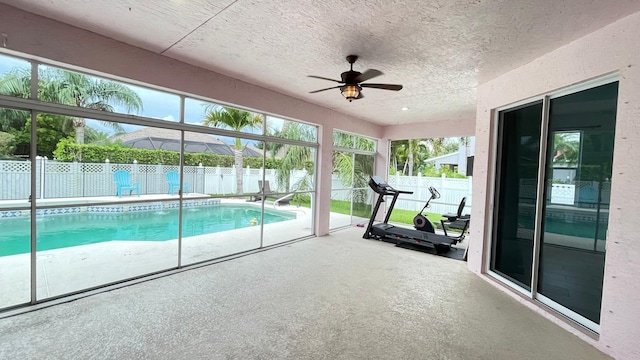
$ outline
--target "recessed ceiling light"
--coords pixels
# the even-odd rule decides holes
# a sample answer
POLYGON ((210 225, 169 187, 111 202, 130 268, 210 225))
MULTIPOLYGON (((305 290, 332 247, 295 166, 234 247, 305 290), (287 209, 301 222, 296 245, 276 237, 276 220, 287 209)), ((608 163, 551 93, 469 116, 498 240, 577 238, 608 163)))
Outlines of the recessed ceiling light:
POLYGON ((403 111, 407 111, 410 109, 407 107, 402 107, 401 110, 403 111))

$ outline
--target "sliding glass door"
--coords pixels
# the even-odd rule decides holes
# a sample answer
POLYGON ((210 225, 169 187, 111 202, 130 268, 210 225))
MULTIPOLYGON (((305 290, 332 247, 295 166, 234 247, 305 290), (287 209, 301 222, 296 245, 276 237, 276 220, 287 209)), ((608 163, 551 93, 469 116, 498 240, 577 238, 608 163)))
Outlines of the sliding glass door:
POLYGON ((547 139, 546 190, 543 217, 543 231, 541 239, 538 291, 541 301, 551 300, 594 323, 599 323, 604 271, 606 233, 608 227, 611 168, 613 159, 614 137, 617 94, 617 82, 550 100, 549 130, 547 139), (553 188, 561 185, 566 188, 564 193, 553 188))
POLYGON ((535 222, 536 186, 539 163, 540 139, 540 129, 542 118, 542 101, 500 113, 500 136, 502 140, 499 152, 499 162, 498 187, 496 203, 498 208, 494 223, 492 269, 530 291, 535 222))
POLYGON ((524 293, 595 331, 599 331, 599 326, 610 196, 618 82, 611 82, 574 93, 550 94, 543 99, 516 108, 506 109, 499 113, 495 203, 490 271, 524 293))

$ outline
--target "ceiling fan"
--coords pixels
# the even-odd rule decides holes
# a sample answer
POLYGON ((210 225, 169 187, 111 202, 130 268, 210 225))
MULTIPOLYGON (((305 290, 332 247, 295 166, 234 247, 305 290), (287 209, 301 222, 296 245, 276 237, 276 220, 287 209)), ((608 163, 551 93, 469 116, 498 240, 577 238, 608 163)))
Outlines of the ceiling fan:
POLYGON ((362 92, 362 88, 374 88, 388 90, 398 91, 402 89, 403 85, 371 83, 362 83, 378 76, 383 75, 381 71, 373 69, 366 70, 362 73, 353 70, 353 65, 358 58, 356 55, 350 55, 346 57, 351 67, 349 71, 343 72, 341 75, 341 81, 323 77, 311 75, 308 75, 308 77, 326 80, 336 82, 345 85, 340 85, 313 91, 309 93, 315 93, 332 89, 339 88, 343 96, 350 102, 354 100, 363 98, 362 92))

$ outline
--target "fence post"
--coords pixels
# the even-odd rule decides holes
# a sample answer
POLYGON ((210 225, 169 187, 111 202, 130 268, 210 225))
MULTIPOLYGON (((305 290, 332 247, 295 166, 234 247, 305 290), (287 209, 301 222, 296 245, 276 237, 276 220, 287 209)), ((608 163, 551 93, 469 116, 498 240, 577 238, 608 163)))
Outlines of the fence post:
POLYGON ((244 194, 244 188, 248 187, 247 186, 246 184, 249 184, 251 180, 250 170, 250 166, 248 164, 246 167, 246 175, 243 176, 243 187, 242 191, 244 194))
MULTIPOLYGON (((131 181, 135 183, 137 181, 139 181, 138 172, 138 163, 136 159, 134 159, 132 164, 131 181)), ((146 183, 144 187, 145 189, 145 190, 140 189, 142 193, 143 192, 146 193, 146 188, 147 188, 146 183)))
POLYGON ((196 169, 194 184, 192 192, 199 192, 200 190, 200 186, 199 188, 198 184, 203 184, 201 185, 202 189, 201 191, 204 195, 205 191, 204 187, 204 168, 202 163, 199 163, 197 168, 196 169))
MULTIPOLYGON (((71 192, 70 196, 75 197, 84 197, 84 188, 82 178, 83 175, 81 169, 83 164, 75 160, 71 164, 71 173, 72 179, 71 192)), ((59 192, 64 193, 64 190, 59 192)))
MULTIPOLYGON (((105 159, 105 165, 104 169, 106 181, 105 180, 105 184, 108 184, 112 182, 111 177, 111 171, 112 173, 110 161, 107 157, 107 159, 105 159)), ((107 193, 109 193, 108 188, 111 188, 109 187, 104 191, 107 193)), ((114 193, 111 194, 115 194, 115 191, 114 193)))
MULTIPOLYGON (((424 187, 425 188, 422 176, 422 173, 419 172, 417 175, 418 196, 418 199, 423 199, 425 195, 424 187)), ((419 204, 418 207, 420 206, 419 204)))
MULTIPOLYGON (((218 183, 217 192, 220 194, 226 195, 225 191, 224 182, 224 176, 221 169, 219 165, 216 168, 216 177, 219 175, 220 178, 218 183)), ((232 174, 235 174, 235 171, 233 169, 235 169, 235 166, 232 166, 232 170, 232 174)))
MULTIPOLYGON (((37 177, 39 181, 38 192, 37 198, 39 199, 43 199, 44 191, 44 158, 39 156, 36 156, 36 160, 38 160, 36 164, 36 169, 37 177)), ((35 194, 32 198, 36 198, 35 194)))

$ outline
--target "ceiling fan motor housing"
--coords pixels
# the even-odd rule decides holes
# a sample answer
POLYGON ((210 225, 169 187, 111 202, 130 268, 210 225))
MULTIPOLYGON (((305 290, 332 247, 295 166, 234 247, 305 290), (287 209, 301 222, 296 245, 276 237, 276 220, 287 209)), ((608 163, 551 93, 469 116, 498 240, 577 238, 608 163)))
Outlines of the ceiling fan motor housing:
POLYGON ((341 73, 341 81, 319 76, 309 75, 309 77, 341 83, 342 85, 312 91, 309 93, 315 93, 337 88, 339 88, 343 96, 350 102, 354 100, 364 98, 361 92, 363 87, 397 91, 402 90, 402 85, 388 84, 384 84, 362 83, 376 77, 384 74, 381 71, 373 69, 368 69, 363 73, 353 70, 353 64, 359 57, 355 55, 350 55, 345 58, 350 64, 350 70, 341 73))

